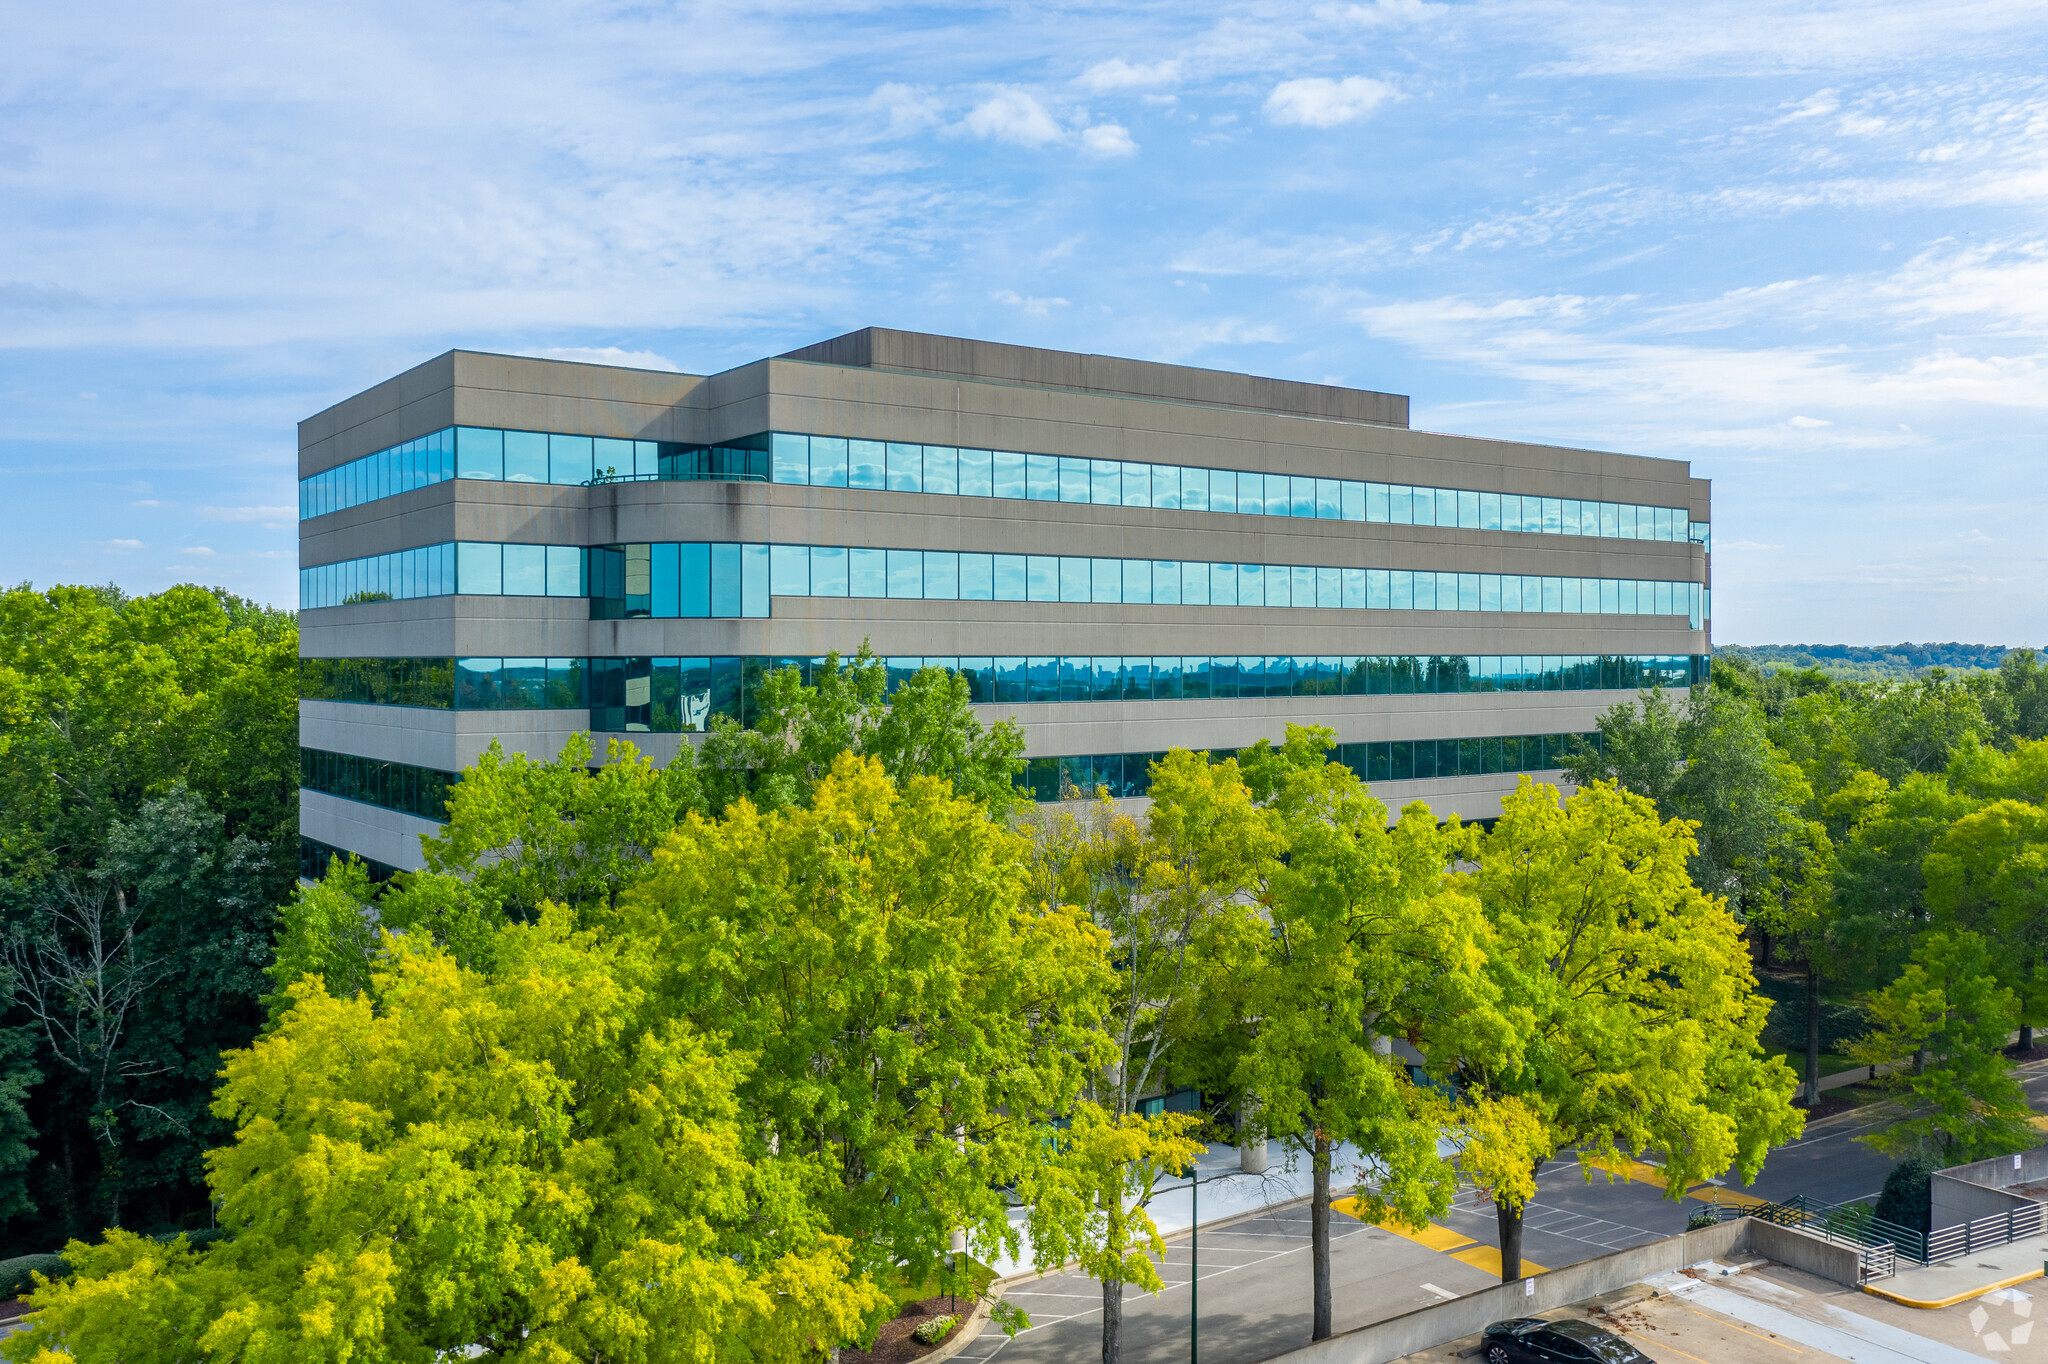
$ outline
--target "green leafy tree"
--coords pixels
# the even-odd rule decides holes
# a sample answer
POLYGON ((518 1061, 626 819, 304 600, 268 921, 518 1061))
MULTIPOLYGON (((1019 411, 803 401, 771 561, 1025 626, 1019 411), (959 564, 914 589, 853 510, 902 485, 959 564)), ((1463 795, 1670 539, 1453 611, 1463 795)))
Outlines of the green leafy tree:
POLYGON ((2048 954, 2048 807, 2002 798, 1962 817, 1937 837, 1924 863, 1929 907, 1936 923, 1973 930, 2001 947, 1991 964, 1998 979, 2013 992, 2023 1049, 2031 1050, 2033 1027, 2048 1017, 2048 972, 2043 971, 2043 957, 2048 954))
POLYGON ((1115 811, 1102 791, 1086 819, 1061 809, 1033 812, 1033 896, 1041 905, 1077 905, 1105 941, 1114 972, 1101 1007, 1108 1048, 1087 1071, 1074 1130, 1062 1141, 1059 1158, 1028 1187, 1034 1251, 1042 1265, 1077 1257, 1102 1284, 1104 1364, 1119 1360, 1125 1286, 1156 1292, 1161 1283, 1143 1248, 1164 1249, 1147 1210, 1161 1173, 1179 1169, 1197 1150, 1194 1115, 1144 1111, 1146 1101, 1162 1097, 1192 1062, 1187 1045, 1201 1019, 1215 1020, 1217 991, 1227 985, 1231 955, 1217 944, 1257 933, 1260 922, 1241 896, 1282 850, 1271 816, 1257 806, 1235 760, 1212 763, 1204 756, 1176 749, 1152 767, 1152 806, 1143 823, 1115 811))
POLYGON ((15 1009, 0 1029, 22 1027, 73 968, 123 973, 125 961, 178 987, 138 992, 117 1010, 119 991, 98 990, 87 1034, 113 1040, 86 1046, 117 1068, 118 1082, 102 1093, 95 1065, 75 1066, 59 1056, 51 1029, 37 1025, 35 1050, 4 1073, 16 1081, 39 1072, 23 1103, 36 1134, 25 1187, 35 1212, 14 1205, 7 1239, 39 1247, 95 1232, 111 1218, 148 1228, 207 1224, 202 1154, 226 1132, 207 1110, 221 1051, 245 1045, 258 1028, 275 907, 289 896, 297 865, 297 639, 294 618, 216 591, 187 586, 132 600, 111 587, 0 591, 0 867, 0 934, 51 969, 18 973, 15 1009), (138 916, 134 942, 93 945, 73 911, 102 923, 138 916))
POLYGON ((1453 1169, 1437 1152, 1442 1107, 1433 1091, 1416 1087, 1388 1044, 1397 1035, 1430 1052, 1446 1029, 1463 1039, 1503 1021, 1493 1009, 1482 947, 1487 931, 1476 902, 1456 890, 1446 871, 1473 843, 1455 821, 1441 829, 1426 807, 1416 803, 1390 830, 1385 809, 1347 767, 1325 761, 1333 731, 1288 725, 1284 745, 1258 747, 1244 760, 1284 855, 1266 860, 1253 892, 1263 917, 1221 974, 1236 978, 1238 1010, 1225 1029, 1233 1054, 1229 1091, 1244 1096, 1245 1130, 1254 1141, 1272 1138, 1310 1162, 1313 1340, 1333 1332, 1330 1218, 1334 1151, 1350 1143, 1364 1160, 1361 1200, 1369 1217, 1392 1215, 1416 1226, 1445 1210, 1455 1189, 1453 1169))
POLYGON ((1503 1281, 1519 1277, 1522 1219, 1537 1171, 1562 1148, 1576 1147, 1588 1168, 1651 1152, 1662 1153, 1669 1197, 1734 1165, 1746 1182, 1754 1178, 1769 1147, 1798 1135, 1804 1120, 1789 1103, 1796 1081, 1781 1059, 1763 1056, 1758 1039, 1767 1014, 1736 924, 1721 901, 1703 894, 1686 874, 1694 843, 1685 823, 1660 820, 1650 801, 1602 782, 1583 788, 1569 801, 1524 777, 1480 847, 1470 881, 1493 931, 1489 961, 1516 1044, 1491 1053, 1476 1049, 1460 1059, 1459 1072, 1474 1105, 1472 1165, 1494 1193, 1500 1228, 1503 1281))
POLYGON ((2014 992, 1998 984, 1990 947, 1983 937, 1968 931, 1936 931, 1924 934, 1899 978, 1865 1000, 1872 1031, 1851 1048, 1859 1063, 1900 1067, 1882 1080, 1898 1097, 1906 1115, 1863 1140, 1890 1155, 1920 1154, 1939 1159, 1944 1165, 1972 1161, 2034 1145, 2026 1097, 2008 1068, 2002 1049, 2020 1014, 2014 992))
POLYGON ((1042 1158, 1049 1124, 1069 1109, 1102 1048, 1100 996, 1108 986, 1101 935, 1079 913, 1028 898, 1025 841, 939 777, 893 782, 877 760, 841 753, 806 805, 762 812, 742 798, 715 821, 691 816, 657 848, 652 874, 625 894, 606 929, 648 946, 665 967, 650 1000, 659 1011, 725 1037, 753 1063, 734 1089, 765 1149, 804 1156, 822 1173, 813 1200, 829 1224, 852 1238, 858 1270, 922 1280, 950 1271, 949 1248, 957 1230, 985 1260, 1017 1247, 1003 1190, 1042 1158))
POLYGON ((231 1236, 201 1251, 112 1231, 103 1244, 67 1246, 73 1276, 36 1293, 34 1325, 3 1348, 16 1361, 142 1364, 176 1361, 422 1360, 470 1355, 558 1360, 799 1361, 861 1336, 864 1319, 890 1300, 854 1267, 852 1244, 822 1225, 807 1164, 764 1155, 735 1091, 749 1064, 713 1038, 642 1007, 659 968, 644 946, 576 934, 563 911, 547 909, 538 924, 502 926, 495 973, 484 976, 428 942, 396 938, 367 991, 336 999, 313 977, 298 982, 277 1028, 228 1060, 216 1111, 236 1126, 233 1142, 210 1155, 211 1181, 231 1236))

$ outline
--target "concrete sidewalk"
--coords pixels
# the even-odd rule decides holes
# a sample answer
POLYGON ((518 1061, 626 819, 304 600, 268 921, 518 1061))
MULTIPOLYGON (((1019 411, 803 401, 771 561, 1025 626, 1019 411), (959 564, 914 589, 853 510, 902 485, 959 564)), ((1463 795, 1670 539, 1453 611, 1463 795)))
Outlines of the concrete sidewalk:
POLYGON ((1906 1306, 1931 1310, 1955 1304, 2043 1276, 2044 1259, 2048 1259, 2048 1236, 2035 1236, 2004 1245, 1983 1249, 1926 1267, 1903 1269, 1892 1277, 1865 1285, 1866 1292, 1906 1306))

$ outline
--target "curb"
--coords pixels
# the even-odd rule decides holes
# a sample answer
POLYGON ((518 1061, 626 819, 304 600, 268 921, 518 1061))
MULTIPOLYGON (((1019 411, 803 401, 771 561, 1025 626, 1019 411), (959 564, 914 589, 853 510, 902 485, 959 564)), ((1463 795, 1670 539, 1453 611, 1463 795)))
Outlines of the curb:
POLYGON ((1910 1298, 1869 1284, 1863 1285, 1863 1291, 1907 1307, 1926 1310, 1939 1309, 2025 1282, 2044 1277, 2044 1270, 2037 1269, 1937 1300, 1921 1300, 1910 1298))
MULTIPOLYGON (((1274 1212, 1307 1204, 1312 1201, 1313 1195, 1305 1195, 1200 1224, 1193 1228, 1183 1228, 1161 1235, 1168 1241, 1187 1234, 1191 1230, 1216 1230, 1261 1217, 1274 1212)), ((1060 1265, 1022 1271, 991 1281, 991 1293, 996 1296, 1003 1290, 1016 1284, 1071 1270, 1079 1261, 1071 1261, 1060 1265)), ((1355 1195, 1358 1190, 1354 1187, 1330 1190, 1332 1202, 1355 1195)))

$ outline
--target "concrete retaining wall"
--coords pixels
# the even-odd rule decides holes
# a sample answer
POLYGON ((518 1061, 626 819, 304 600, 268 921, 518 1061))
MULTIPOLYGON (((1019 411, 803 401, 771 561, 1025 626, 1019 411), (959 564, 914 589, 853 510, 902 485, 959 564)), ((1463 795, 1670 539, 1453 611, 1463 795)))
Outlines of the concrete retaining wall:
POLYGON ((1270 1357, 1261 1364, 1381 1364, 1479 1332, 1494 1321, 1560 1308, 1687 1265, 1750 1251, 1844 1283, 1857 1283, 1857 1256, 1854 1248, 1834 1245, 1810 1234, 1745 1218, 1552 1270, 1533 1278, 1481 1290, 1270 1357))
POLYGON ((2009 1190, 2015 1185, 2031 1185, 2048 1180, 2048 1147, 2042 1147, 2014 1156, 2000 1156, 1935 1172, 1930 1181, 1931 1227, 1936 1231, 2030 1205, 2039 1200, 2009 1190))

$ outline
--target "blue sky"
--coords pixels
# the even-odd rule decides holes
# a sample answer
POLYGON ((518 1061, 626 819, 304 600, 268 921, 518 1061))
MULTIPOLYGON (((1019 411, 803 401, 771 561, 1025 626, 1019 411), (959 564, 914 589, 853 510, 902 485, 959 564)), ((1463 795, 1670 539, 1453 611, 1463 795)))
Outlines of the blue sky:
POLYGON ((295 421, 453 345, 712 371, 872 323, 1411 393, 1416 426, 1685 458, 1715 482, 1716 634, 1720 642, 2048 642, 2048 6, 2013 2, 1364 3, 679 6, 365 1, 345 6, 11 6, 0 97, 0 581, 214 582, 276 604, 294 603, 295 421))

